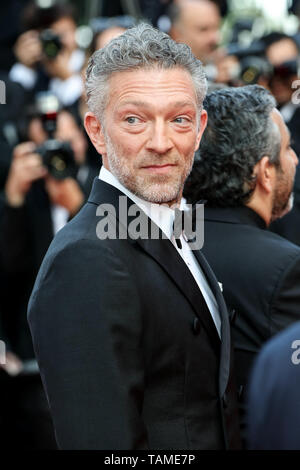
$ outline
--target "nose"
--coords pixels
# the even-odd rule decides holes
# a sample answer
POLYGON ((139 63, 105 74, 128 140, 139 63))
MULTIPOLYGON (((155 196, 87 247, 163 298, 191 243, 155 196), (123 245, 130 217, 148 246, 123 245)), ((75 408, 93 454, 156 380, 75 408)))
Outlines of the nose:
POLYGON ((299 162, 299 160, 295 151, 293 149, 293 156, 296 167, 297 166, 299 162))
POLYGON ((170 138, 167 124, 161 121, 157 121, 159 122, 154 123, 152 128, 151 133, 147 142, 147 150, 154 152, 158 154, 164 154, 168 152, 173 146, 172 142, 170 138))
POLYGON ((215 46, 215 48, 218 44, 220 40, 220 34, 219 30, 214 30, 216 29, 212 30, 211 30, 209 35, 208 36, 210 45, 215 46))

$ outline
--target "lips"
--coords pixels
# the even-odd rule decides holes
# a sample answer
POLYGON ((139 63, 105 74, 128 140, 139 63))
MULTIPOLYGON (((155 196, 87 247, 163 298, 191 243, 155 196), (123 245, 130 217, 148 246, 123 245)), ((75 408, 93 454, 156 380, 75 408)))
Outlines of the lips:
POLYGON ((168 172, 171 168, 177 166, 174 164, 166 164, 162 165, 150 165, 144 166, 141 168, 150 172, 159 173, 163 173, 168 172))
POLYGON ((175 166, 175 164, 167 163, 166 164, 160 165, 156 164, 150 165, 146 165, 141 168, 161 168, 166 167, 175 166))

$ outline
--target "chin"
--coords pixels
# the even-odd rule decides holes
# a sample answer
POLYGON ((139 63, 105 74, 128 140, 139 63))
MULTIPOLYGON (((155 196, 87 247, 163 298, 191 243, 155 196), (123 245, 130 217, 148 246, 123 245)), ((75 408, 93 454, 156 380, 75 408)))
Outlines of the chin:
POLYGON ((287 202, 284 207, 281 211, 279 215, 274 215, 276 216, 272 219, 275 220, 276 220, 283 217, 289 213, 292 210, 294 201, 294 195, 295 194, 291 193, 287 202))
POLYGON ((161 185, 155 185, 147 190, 143 189, 140 193, 136 193, 139 197, 151 203, 161 204, 165 204, 176 201, 179 197, 180 192, 180 188, 175 190, 173 187, 170 191, 170 188, 162 188, 161 185))

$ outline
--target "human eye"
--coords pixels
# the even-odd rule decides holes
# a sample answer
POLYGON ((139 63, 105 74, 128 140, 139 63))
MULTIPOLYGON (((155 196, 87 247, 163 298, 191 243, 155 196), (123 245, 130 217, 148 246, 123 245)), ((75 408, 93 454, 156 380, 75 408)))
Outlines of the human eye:
POLYGON ((129 124, 137 124, 141 122, 141 121, 138 117, 134 116, 129 116, 125 118, 125 121, 129 124))
POLYGON ((188 118, 183 116, 179 116, 175 118, 174 121, 176 123, 180 124, 184 124, 189 122, 188 118))
POLYGON ((192 127, 193 123, 193 119, 191 117, 183 115, 179 116, 176 116, 172 121, 173 123, 176 127, 178 131, 183 130, 181 131, 188 130, 192 127))

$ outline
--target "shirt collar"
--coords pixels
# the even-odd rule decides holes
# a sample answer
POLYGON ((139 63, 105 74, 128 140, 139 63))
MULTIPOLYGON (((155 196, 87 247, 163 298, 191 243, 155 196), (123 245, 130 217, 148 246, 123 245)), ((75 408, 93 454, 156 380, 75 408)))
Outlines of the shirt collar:
MULTIPOLYGON (((120 181, 108 170, 102 165, 99 176, 99 179, 115 187, 125 194, 128 197, 145 212, 148 217, 164 232, 168 239, 171 239, 173 232, 173 224, 175 216, 175 211, 168 206, 164 204, 158 204, 149 202, 142 199, 137 196, 120 183, 120 181)), ((180 209, 184 210, 185 206, 185 201, 183 197, 180 205, 180 209)))

